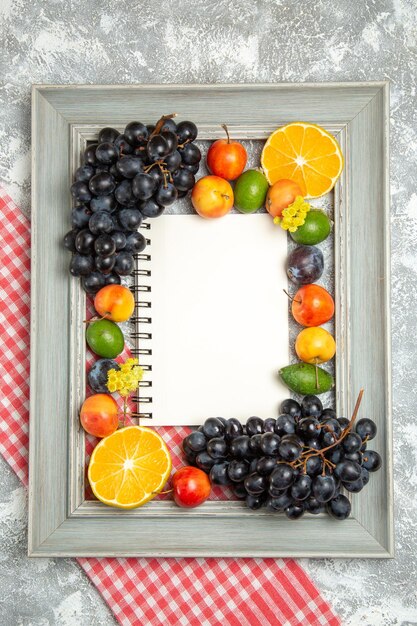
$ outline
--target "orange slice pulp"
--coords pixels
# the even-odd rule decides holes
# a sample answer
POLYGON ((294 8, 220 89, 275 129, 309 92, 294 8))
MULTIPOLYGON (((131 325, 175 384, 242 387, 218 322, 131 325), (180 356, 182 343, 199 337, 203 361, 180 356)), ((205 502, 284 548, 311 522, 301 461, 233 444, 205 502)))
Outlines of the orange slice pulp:
POLYGON ((94 494, 103 504, 125 509, 131 509, 141 506, 156 496, 163 488, 171 472, 171 458, 166 444, 157 432, 149 428, 138 426, 129 426, 118 430, 98 443, 92 454, 88 470, 88 478, 94 494))
POLYGON ((330 191, 334 186, 342 171, 344 162, 340 147, 336 139, 319 125, 302 122, 295 122, 281 127, 272 133, 265 144, 261 157, 261 164, 270 185, 281 179, 289 179, 299 184, 305 198, 313 198, 321 196, 330 191))

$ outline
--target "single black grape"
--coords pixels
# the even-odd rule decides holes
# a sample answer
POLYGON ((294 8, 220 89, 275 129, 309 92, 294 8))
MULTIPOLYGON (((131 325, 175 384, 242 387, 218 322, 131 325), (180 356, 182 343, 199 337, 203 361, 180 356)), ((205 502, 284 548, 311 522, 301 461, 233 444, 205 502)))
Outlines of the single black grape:
POLYGON ((337 439, 336 435, 334 433, 327 431, 323 431, 322 430, 320 439, 322 444, 322 447, 328 447, 333 445, 336 443, 337 439))
POLYGON ((330 450, 328 450, 326 454, 326 458, 332 463, 335 463, 336 465, 342 461, 345 457, 345 453, 342 447, 343 446, 336 446, 330 450))
POLYGON ((95 268, 104 274, 110 274, 115 266, 115 262, 116 258, 115 254, 107 256, 97 256, 95 259, 95 268))
POLYGON ((141 223, 143 218, 141 213, 138 209, 130 208, 125 208, 120 210, 118 215, 118 219, 123 228, 127 230, 134 230, 139 227, 141 223))
POLYGON ((246 426, 246 431, 249 436, 251 436, 257 434, 261 434, 263 431, 263 420, 260 418, 255 416, 251 416, 247 421, 246 426))
MULTIPOLYGON (((175 172, 180 167, 182 160, 181 162, 181 157, 180 153, 176 150, 170 154, 165 157, 164 158, 164 167, 170 172, 175 172)), ((157 168, 153 168, 154 170, 157 168)), ((191 172, 188 173, 192 174, 191 172)))
POLYGON ((85 165, 97 166, 98 162, 96 156, 96 150, 98 146, 98 144, 97 143, 89 145, 84 152, 84 161, 85 165))
POLYGON ((319 450, 322 448, 321 443, 318 438, 313 438, 311 439, 305 440, 305 445, 310 448, 317 450, 319 450))
POLYGON ((116 163, 116 168, 121 176, 128 179, 132 179, 138 174, 143 171, 143 161, 139 157, 132 155, 122 156, 116 163))
POLYGON ((257 466, 258 458, 252 458, 249 465, 249 472, 247 473, 251 474, 255 472, 257 472, 257 466))
POLYGON ((274 418, 268 418, 264 420, 263 427, 263 433, 270 432, 272 433, 275 432, 276 419, 274 418))
POLYGON ((161 160, 171 152, 167 141, 162 135, 158 134, 152 136, 149 140, 146 147, 146 152, 150 160, 154 162, 161 160))
POLYGON ((95 169, 93 166, 89 165, 85 165, 78 168, 76 169, 74 177, 75 181, 82 182, 88 182, 95 173, 95 169))
POLYGON ((320 432, 321 426, 318 420, 314 417, 305 417, 298 422, 297 428, 297 432, 304 440, 318 437, 320 432))
POLYGON ((94 248, 95 236, 87 229, 82 229, 77 235, 75 239, 75 247, 77 251, 81 254, 88 255, 94 253, 94 248))
POLYGON ((216 437, 222 437, 225 432, 225 428, 223 424, 217 417, 212 417, 205 420, 202 430, 207 439, 209 440, 216 437))
POLYGON ((90 204, 90 208, 92 212, 104 211, 111 212, 115 211, 118 206, 114 195, 110 194, 108 195, 96 196, 92 198, 90 204))
POLYGON ((155 182, 155 188, 159 187, 161 183, 163 183, 165 179, 164 180, 164 175, 162 171, 159 167, 153 167, 147 171, 147 175, 151 177, 155 182))
MULTIPOLYGON (((127 239, 125 234, 121 231, 113 231, 110 235, 114 242, 115 246, 115 250, 118 251, 124 249, 126 245, 127 239)), ((133 250, 129 250, 127 251, 131 251, 133 250)))
POLYGON ((83 276, 81 280, 82 286, 85 291, 90 294, 95 294, 104 286, 106 281, 106 277, 102 273, 98 272, 93 272, 87 276, 83 276))
POLYGON ((135 197, 140 200, 147 200, 152 196, 155 191, 157 186, 155 181, 153 177, 146 173, 140 173, 135 176, 132 182, 132 191, 135 197))
POLYGON ((292 441, 287 441, 289 440, 283 441, 281 440, 278 447, 278 452, 281 458, 285 461, 292 462, 297 459, 301 456, 302 448, 298 444, 292 441))
POLYGON ((126 243, 124 247, 125 251, 135 254, 141 253, 146 247, 146 240, 144 236, 140 233, 136 231, 128 235, 126 239, 126 243))
POLYGON ((104 143, 108 143, 106 142, 113 143, 120 136, 120 132, 116 129, 111 127, 106 127, 102 129, 101 129, 98 136, 98 142, 99 144, 104 143))
POLYGON ((295 477, 295 473, 293 468, 289 465, 285 463, 280 463, 273 471, 270 476, 270 487, 274 489, 283 490, 288 488, 293 482, 295 477))
POLYGON ((313 479, 312 486, 312 492, 314 496, 319 502, 323 503, 327 502, 334 497, 336 489, 336 481, 333 475, 318 475, 313 479))
POLYGON ((105 281, 104 284, 107 285, 112 284, 116 284, 120 285, 121 284, 121 280, 119 276, 113 273, 104 276, 105 281))
POLYGON ((115 189, 116 183, 113 177, 110 173, 106 172, 102 172, 94 175, 89 182, 89 189, 91 193, 97 196, 112 194, 115 189))
POLYGON ((195 176, 200 168, 200 164, 198 163, 193 164, 195 165, 188 165, 185 163, 184 163, 181 161, 180 169, 184 170, 188 170, 192 174, 195 176))
POLYGON ((70 190, 73 197, 76 201, 82 203, 89 203, 92 197, 90 191, 88 182, 78 181, 72 184, 70 190))
POLYGON ((158 204, 154 199, 155 198, 151 198, 145 202, 141 206, 140 210, 144 218, 155 218, 160 216, 164 211, 165 207, 158 204))
POLYGON ((192 173, 185 169, 179 169, 173 173, 173 182, 175 186, 178 190, 185 191, 192 189, 195 183, 195 178, 192 173))
POLYGON ((165 184, 161 184, 154 196, 154 199, 158 205, 166 207, 172 205, 177 198, 178 194, 177 190, 172 183, 167 183, 165 184))
POLYGON ((304 510, 304 505, 300 503, 295 504, 293 503, 284 509, 285 515, 286 515, 288 519, 293 520, 299 519, 304 514, 305 508, 304 510))
POLYGON ((179 143, 182 144, 187 141, 194 141, 198 135, 198 131, 197 127, 193 122, 189 121, 183 121, 177 124, 176 132, 178 139, 179 143))
POLYGON ((125 135, 124 134, 120 134, 114 141, 114 145, 118 151, 121 158, 124 155, 128 155, 133 153, 133 149, 132 145, 128 142, 125 135))
POLYGON ((345 452, 344 455, 344 459, 353 461, 359 464, 360 465, 362 465, 363 459, 362 453, 359 449, 359 451, 351 452, 352 453, 345 452))
POLYGON ((105 257, 112 255, 116 252, 116 245, 112 235, 106 234, 102 234, 95 240, 94 244, 94 248, 97 255, 105 257))
POLYGON ((91 216, 91 212, 88 207, 84 205, 80 205, 72 209, 71 218, 71 222, 74 229, 82 229, 87 227, 89 220, 91 216))
POLYGON ((133 194, 131 182, 128 180, 123 180, 116 188, 114 194, 117 202, 123 206, 132 206, 136 202, 136 198, 133 194))
POLYGON ((88 374, 88 383, 92 390, 98 393, 109 393, 107 386, 107 377, 108 373, 111 369, 115 369, 117 371, 120 369, 119 364, 115 361, 111 359, 100 359, 94 363, 90 370, 88 374))
POLYGON ((253 455, 258 456, 263 454, 261 447, 261 440, 262 436, 261 432, 251 436, 249 442, 249 454, 253 456, 253 455))
POLYGON ((362 445, 362 440, 359 434, 354 432, 350 432, 343 440, 342 445, 344 450, 349 453, 359 451, 362 445))
POLYGON ((376 452, 371 450, 367 450, 363 456, 363 467, 370 472, 376 471, 380 468, 382 464, 382 460, 380 455, 376 452))
POLYGON ((123 250, 116 254, 116 258, 114 267, 114 271, 120 276, 126 276, 132 274, 134 267, 134 259, 132 255, 128 252, 123 250))
POLYGON ((364 485, 364 484, 361 478, 358 479, 358 480, 350 482, 342 482, 344 489, 352 493, 358 493, 363 489, 364 485))
POLYGON ((299 418, 301 415, 301 407, 299 403, 292 399, 285 399, 281 404, 279 410, 281 414, 287 414, 295 418, 299 418))
POLYGON ((168 130, 163 130, 165 131, 161 131, 160 135, 164 138, 168 146, 169 151, 168 155, 176 151, 178 144, 178 140, 176 135, 174 131, 168 130))
POLYGON ((260 474, 260 475, 269 476, 274 469, 277 465, 277 458, 270 456, 263 456, 256 460, 256 472, 260 474))
POLYGON ((181 156, 182 162, 187 165, 194 165, 199 163, 201 159, 201 152, 197 145, 193 143, 186 143, 183 147, 179 147, 178 150, 181 156))
POLYGON ((244 480, 244 485, 247 492, 251 495, 259 495, 263 493, 268 487, 268 482, 266 477, 261 475, 255 472, 246 477, 244 480))
POLYGON ((225 461, 221 463, 217 463, 210 469, 210 479, 213 484, 218 485, 230 485, 231 481, 228 475, 228 462, 225 461))
POLYGON ((336 411, 330 408, 323 409, 321 417, 322 420, 327 419, 331 419, 331 418, 335 419, 337 418, 336 411))
POLYGON ((112 143, 108 142, 104 142, 99 144, 96 150, 96 158, 100 164, 110 165, 116 162, 119 156, 118 150, 112 143))
MULTIPOLYGON (((173 119, 169 118, 165 120, 164 120, 163 124, 161 128, 161 132, 168 131, 170 131, 176 133, 177 127, 177 125, 173 119)), ((153 132, 154 128, 153 126, 153 130, 150 132, 153 132)))
POLYGON ((249 465, 245 461, 241 460, 234 459, 229 463, 228 468, 228 476, 232 482, 237 483, 243 481, 248 474, 249 470, 249 465))
POLYGON ((306 473, 310 476, 315 476, 321 473, 323 468, 323 462, 319 455, 314 455, 316 456, 310 456, 306 461, 306 473))
POLYGON ((339 463, 335 466, 334 472, 335 476, 344 482, 352 482, 357 480, 361 475, 361 466, 357 463, 353 461, 348 460, 344 460, 339 463))
POLYGON ((263 454, 267 456, 276 456, 278 453, 280 442, 280 437, 276 433, 268 432, 261 435, 260 444, 260 448, 263 454))
POLYGON ((207 473, 209 473, 212 467, 216 464, 216 460, 211 457, 207 452, 208 451, 202 451, 197 454, 196 459, 196 465, 201 469, 207 473))
POLYGON ((207 446, 207 452, 215 459, 222 459, 226 458, 227 454, 227 444, 225 440, 221 437, 214 437, 208 441, 207 446))
POLYGON ((320 502, 312 495, 310 495, 304 502, 305 511, 311 514, 312 514, 316 515, 324 512, 325 510, 325 505, 321 502, 320 502))
POLYGON ((197 453, 206 450, 207 444, 207 440, 203 433, 198 431, 193 431, 184 439, 183 443, 189 446, 191 450, 197 453))
POLYGON ((245 435, 241 435, 234 438, 230 441, 230 453, 232 457, 239 459, 247 459, 250 455, 250 451, 249 444, 250 440, 249 436, 245 435))
POLYGON ((79 254, 75 253, 72 257, 69 270, 71 274, 76 277, 89 275, 93 271, 94 267, 94 260, 92 256, 79 254))
POLYGON ((110 233, 114 227, 114 223, 112 218, 108 212, 104 211, 99 211, 92 214, 89 221, 89 228, 92 233, 97 235, 99 234, 110 233))
POLYGON ((377 430, 376 424, 372 420, 368 418, 363 418, 356 423, 355 428, 356 433, 360 436, 362 440, 372 440, 376 436, 377 430))
POLYGON ((133 121, 129 123, 126 127, 124 131, 124 135, 127 141, 133 146, 139 146, 143 142, 147 140, 149 136, 149 132, 146 126, 140 122, 133 121))
POLYGON ((229 441, 243 434, 243 427, 240 421, 235 418, 231 418, 226 421, 225 432, 226 437, 229 441))
POLYGON ((341 428, 340 424, 336 418, 327 418, 323 420, 323 416, 322 415, 320 424, 321 422, 322 430, 324 431, 331 432, 337 437, 335 438, 339 438, 342 432, 342 428, 341 428))
POLYGON ((322 402, 317 396, 313 395, 305 395, 301 403, 301 411, 303 417, 320 417, 322 413, 323 409, 322 402))
POLYGON ((281 442, 288 442, 293 443, 301 447, 303 447, 304 443, 303 439, 298 435, 296 433, 292 434, 287 434, 282 436, 281 438, 281 442))
POLYGON ((361 479, 363 482, 364 486, 368 484, 370 477, 370 475, 369 470, 362 466, 361 469, 361 479))
POLYGON ((310 496, 311 492, 312 484, 312 480, 310 476, 306 475, 301 475, 296 478, 290 489, 290 493, 293 498, 300 501, 304 500, 310 496))
POLYGON ((350 502, 347 497, 343 495, 339 495, 328 503, 326 507, 328 513, 333 517, 338 520, 344 520, 348 518, 350 514, 351 510, 351 506, 350 502))
POLYGON ((226 428, 227 420, 225 418, 221 417, 217 417, 218 420, 222 423, 224 428, 226 428))
POLYGON ((253 510, 257 510, 262 507, 265 501, 265 497, 263 494, 255 496, 250 494, 248 494, 246 498, 246 504, 249 509, 253 510))
POLYGON ((339 419, 338 417, 338 421, 342 429, 342 431, 346 429, 346 428, 349 424, 350 423, 348 419, 344 417, 340 417, 339 419))
POLYGON ((64 247, 71 252, 76 252, 75 241, 78 231, 76 230, 70 230, 72 231, 67 232, 63 240, 64 247))
POLYGON ((275 427, 275 433, 279 435, 279 436, 283 436, 287 434, 295 434, 296 425, 294 417, 288 414, 280 414, 276 420, 275 427))

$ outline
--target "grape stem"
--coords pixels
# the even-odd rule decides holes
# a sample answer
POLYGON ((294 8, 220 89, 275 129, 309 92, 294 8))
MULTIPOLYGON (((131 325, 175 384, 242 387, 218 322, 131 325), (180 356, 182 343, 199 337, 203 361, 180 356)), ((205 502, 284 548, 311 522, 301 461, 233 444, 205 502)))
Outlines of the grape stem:
POLYGON ((166 120, 171 119, 172 119, 177 116, 177 113, 171 113, 173 114, 164 115, 160 118, 155 127, 155 128, 151 134, 150 133, 149 139, 158 134, 161 130, 166 120))

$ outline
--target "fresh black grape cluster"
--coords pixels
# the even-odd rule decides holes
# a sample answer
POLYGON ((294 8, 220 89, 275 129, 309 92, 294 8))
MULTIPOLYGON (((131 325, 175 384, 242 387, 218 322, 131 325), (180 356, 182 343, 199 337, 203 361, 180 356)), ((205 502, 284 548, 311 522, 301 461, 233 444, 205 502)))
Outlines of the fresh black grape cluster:
POLYGON ((208 418, 205 423, 182 440, 187 462, 198 467, 209 474, 212 483, 218 485, 232 485, 237 498, 245 500, 248 507, 254 510, 264 506, 271 512, 284 512, 289 519, 299 519, 305 512, 317 514, 327 511, 334 519, 343 520, 349 516, 351 508, 350 500, 342 493, 342 489, 354 493, 361 491, 369 480, 369 473, 376 471, 381 467, 381 458, 378 453, 367 449, 367 443, 376 436, 376 424, 368 418, 361 419, 353 427, 347 418, 337 418, 334 410, 329 408, 323 409, 320 399, 310 394, 299 403, 292 399, 287 399, 281 404, 278 418, 263 419, 251 416, 243 426, 238 419, 208 418))
POLYGON ((64 246, 73 253, 70 265, 70 274, 81 277, 83 287, 87 293, 94 294, 104 285, 121 282, 121 277, 132 274, 134 267, 134 255, 143 251, 146 246, 146 238, 137 231, 143 220, 157 217, 178 198, 186 195, 193 188, 201 157, 200 149, 194 142, 198 132, 196 125, 191 121, 174 122, 173 115, 162 117, 155 126, 134 121, 128 124, 122 134, 114 128, 105 128, 100 131, 97 143, 88 146, 84 153, 84 164, 77 169, 71 191, 74 201, 72 213, 72 230, 65 235, 64 246))

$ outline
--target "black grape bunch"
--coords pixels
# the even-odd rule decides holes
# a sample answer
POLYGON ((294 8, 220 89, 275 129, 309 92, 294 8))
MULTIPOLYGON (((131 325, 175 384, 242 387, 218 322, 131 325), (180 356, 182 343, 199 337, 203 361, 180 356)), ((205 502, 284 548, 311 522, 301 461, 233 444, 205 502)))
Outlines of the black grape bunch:
POLYGON ((360 419, 355 425, 356 417, 362 396, 361 391, 351 420, 341 417, 337 418, 334 409, 328 408, 324 409, 319 398, 312 395, 305 396, 300 404, 291 398, 281 404, 279 417, 265 419, 250 417, 244 426, 237 418, 208 417, 205 423, 183 440, 183 448, 187 462, 200 468, 208 474, 213 484, 232 486, 236 497, 245 501, 248 508, 255 510, 264 506, 271 513, 282 512, 291 520, 299 519, 304 513, 317 514, 326 512, 338 521, 350 517, 351 503, 345 492, 358 493, 369 483, 370 473, 378 470, 382 463, 380 455, 375 451, 368 449, 368 444, 376 435, 377 429, 375 423, 369 418, 360 419))
POLYGON ((155 125, 147 125, 136 121, 130 122, 122 133, 113 128, 103 128, 99 133, 97 143, 88 146, 83 155, 84 164, 76 170, 71 192, 74 202, 72 213, 72 229, 64 236, 64 245, 72 254, 69 270, 72 275, 81 278, 82 286, 87 293, 94 294, 102 287, 109 284, 120 284, 121 277, 131 275, 134 269, 134 255, 142 252, 146 246, 146 239, 138 230, 144 220, 158 217, 179 198, 184 197, 193 188, 201 157, 200 148, 194 143, 198 132, 196 125, 190 121, 174 122, 175 114, 163 116, 155 125))

